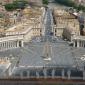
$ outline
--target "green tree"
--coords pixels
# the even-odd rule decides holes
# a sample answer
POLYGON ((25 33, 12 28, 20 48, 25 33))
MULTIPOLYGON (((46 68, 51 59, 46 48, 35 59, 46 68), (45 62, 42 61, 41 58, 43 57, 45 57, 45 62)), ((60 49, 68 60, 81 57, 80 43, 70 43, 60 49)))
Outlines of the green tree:
POLYGON ((43 0, 43 4, 48 5, 48 0, 43 0))
POLYGON ((6 10, 11 11, 15 10, 17 8, 12 4, 6 4, 5 7, 6 10))
POLYGON ((6 10, 11 11, 18 9, 24 9, 25 7, 28 3, 27 1, 21 0, 18 0, 14 1, 14 2, 10 4, 6 4, 5 7, 6 10))
POLYGON ((75 3, 71 0, 55 0, 57 3, 68 6, 75 6, 75 3))
POLYGON ((76 5, 72 0, 55 0, 56 2, 62 5, 63 5, 75 8, 76 9, 79 11, 80 10, 85 11, 85 6, 80 5, 76 5))

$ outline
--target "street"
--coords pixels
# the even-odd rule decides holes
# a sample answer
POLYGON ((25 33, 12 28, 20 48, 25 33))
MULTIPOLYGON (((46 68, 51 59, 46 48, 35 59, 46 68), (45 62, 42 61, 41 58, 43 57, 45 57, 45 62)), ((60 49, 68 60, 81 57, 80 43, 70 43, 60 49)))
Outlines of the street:
POLYGON ((51 9, 48 8, 46 13, 46 17, 45 30, 45 40, 53 41, 52 40, 52 35, 53 37, 52 32, 53 23, 52 19, 53 21, 52 17, 52 13, 51 9))

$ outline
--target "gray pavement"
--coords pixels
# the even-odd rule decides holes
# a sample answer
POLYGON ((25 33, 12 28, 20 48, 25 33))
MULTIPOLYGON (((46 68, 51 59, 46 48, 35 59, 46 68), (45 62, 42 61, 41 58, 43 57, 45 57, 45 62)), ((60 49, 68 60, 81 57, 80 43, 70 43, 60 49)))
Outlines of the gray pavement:
POLYGON ((53 26, 52 19, 52 13, 51 9, 47 8, 49 9, 47 9, 46 18, 45 31, 45 37, 47 41, 47 38, 50 42, 52 39, 52 34, 51 36, 52 30, 52 24, 53 26))
POLYGON ((58 66, 63 67, 71 67, 76 66, 76 64, 75 59, 74 61, 75 56, 80 60, 78 61, 80 66, 83 65, 84 62, 81 61, 81 57, 85 54, 85 49, 83 48, 77 48, 71 47, 73 48, 69 47, 69 46, 66 42, 58 40, 57 43, 50 43, 50 45, 52 48, 52 60, 48 63, 44 61, 42 57, 43 53, 44 46, 45 42, 40 43, 34 42, 26 44, 25 47, 16 49, 14 49, 6 51, 0 52, 0 56, 3 57, 5 56, 10 57, 10 53, 11 54, 16 57, 19 56, 20 58, 19 62, 19 66, 27 66, 25 67, 29 66, 27 67, 32 66, 37 67, 41 66, 42 67, 46 65, 47 66, 53 66, 60 67, 58 66))

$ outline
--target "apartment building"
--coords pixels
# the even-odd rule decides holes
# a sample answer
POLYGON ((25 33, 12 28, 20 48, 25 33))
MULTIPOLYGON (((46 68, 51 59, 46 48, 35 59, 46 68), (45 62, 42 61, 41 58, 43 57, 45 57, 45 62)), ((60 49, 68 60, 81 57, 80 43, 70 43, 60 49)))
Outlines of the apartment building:
POLYGON ((43 29, 41 28, 45 28, 42 26, 44 26, 43 21, 45 13, 45 8, 41 7, 42 8, 32 8, 28 7, 22 11, 23 13, 23 17, 20 18, 22 18, 20 22, 6 28, 6 30, 3 26, 3 29, 5 29, 0 31, 1 36, 0 41, 0 51, 7 50, 13 48, 23 47, 23 42, 27 42, 31 41, 32 38, 39 37, 42 35, 43 29))
POLYGON ((66 10, 60 9, 56 9, 55 7, 54 12, 55 23, 54 32, 54 36, 58 36, 66 38, 71 41, 73 39, 71 37, 74 35, 80 35, 79 23, 75 16, 74 15, 70 13, 65 11, 66 10))

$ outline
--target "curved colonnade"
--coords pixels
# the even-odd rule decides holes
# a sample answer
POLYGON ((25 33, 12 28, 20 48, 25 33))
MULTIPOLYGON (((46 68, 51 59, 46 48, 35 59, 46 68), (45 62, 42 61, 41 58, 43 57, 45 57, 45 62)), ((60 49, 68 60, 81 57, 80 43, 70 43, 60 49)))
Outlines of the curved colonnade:
POLYGON ((83 71, 72 69, 71 70, 67 69, 51 68, 47 68, 39 69, 34 68, 36 69, 33 68, 32 70, 32 68, 27 70, 24 69, 20 71, 20 70, 19 68, 16 72, 12 73, 12 76, 16 78, 16 77, 25 78, 56 78, 69 79, 78 79, 85 80, 85 72, 83 71))
POLYGON ((11 36, 0 38, 0 51, 2 51, 14 48, 23 47, 23 36, 21 35, 19 36, 11 36))

